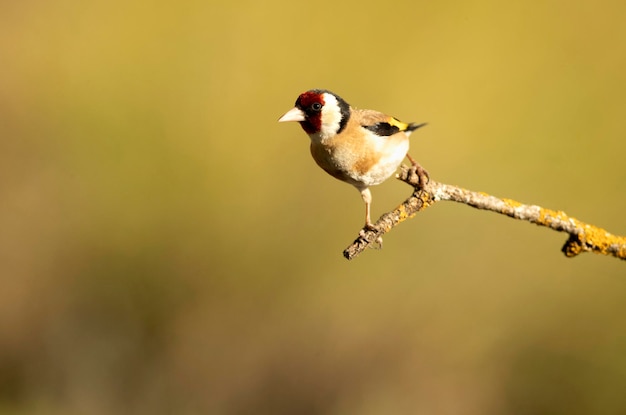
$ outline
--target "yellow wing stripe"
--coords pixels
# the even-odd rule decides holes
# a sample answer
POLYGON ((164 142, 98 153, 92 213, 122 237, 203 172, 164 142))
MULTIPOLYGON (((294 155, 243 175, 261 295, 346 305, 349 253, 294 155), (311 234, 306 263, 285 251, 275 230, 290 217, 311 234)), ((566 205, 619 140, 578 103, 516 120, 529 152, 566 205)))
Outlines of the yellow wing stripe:
POLYGON ((391 125, 396 127, 401 131, 406 131, 409 125, 400 121, 393 117, 389 117, 389 119, 387 122, 391 125))

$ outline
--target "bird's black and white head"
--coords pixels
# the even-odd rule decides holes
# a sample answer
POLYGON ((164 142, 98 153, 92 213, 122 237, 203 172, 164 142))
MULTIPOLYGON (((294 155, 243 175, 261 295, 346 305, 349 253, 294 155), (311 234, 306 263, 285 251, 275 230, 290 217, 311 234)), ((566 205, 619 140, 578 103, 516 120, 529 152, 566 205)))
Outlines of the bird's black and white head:
POLYGON ((312 139, 317 139, 322 140, 330 138, 339 133, 344 129, 350 116, 350 107, 347 102, 337 95, 327 90, 319 89, 313 89, 301 94, 296 101, 295 107, 282 116, 278 121, 281 122, 294 121, 299 122, 306 133, 310 135, 312 139))

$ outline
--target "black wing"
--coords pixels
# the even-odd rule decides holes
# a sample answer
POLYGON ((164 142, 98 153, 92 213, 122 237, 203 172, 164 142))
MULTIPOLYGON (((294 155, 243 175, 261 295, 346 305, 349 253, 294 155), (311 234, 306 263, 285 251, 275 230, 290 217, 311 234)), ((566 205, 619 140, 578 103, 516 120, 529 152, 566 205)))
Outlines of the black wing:
POLYGON ((387 122, 380 122, 375 124, 363 126, 365 128, 371 131, 379 136, 390 136, 397 133, 401 131, 399 127, 391 124, 387 122))

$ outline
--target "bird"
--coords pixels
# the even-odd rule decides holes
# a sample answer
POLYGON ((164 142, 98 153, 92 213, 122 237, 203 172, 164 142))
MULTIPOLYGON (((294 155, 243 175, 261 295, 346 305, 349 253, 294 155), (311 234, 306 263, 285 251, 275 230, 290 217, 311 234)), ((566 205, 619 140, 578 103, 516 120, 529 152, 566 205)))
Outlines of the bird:
POLYGON ((298 122, 310 138, 310 152, 317 165, 333 177, 352 185, 359 191, 365 204, 365 229, 375 229, 370 216, 372 197, 370 187, 381 183, 393 175, 406 156, 411 163, 413 171, 417 173, 422 187, 428 180, 428 172, 408 154, 409 146, 409 136, 417 129, 426 125, 426 123, 405 123, 393 117, 378 111, 354 108, 338 95, 326 89, 311 89, 299 95, 293 108, 280 117, 278 122, 298 122))

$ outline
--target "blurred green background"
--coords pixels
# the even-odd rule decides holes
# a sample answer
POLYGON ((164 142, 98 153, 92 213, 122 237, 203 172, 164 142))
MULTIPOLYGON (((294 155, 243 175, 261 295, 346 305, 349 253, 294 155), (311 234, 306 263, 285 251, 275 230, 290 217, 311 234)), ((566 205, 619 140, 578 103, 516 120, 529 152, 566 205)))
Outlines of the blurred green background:
MULTIPOLYGON (((350 263, 340 255, 362 226, 363 204, 357 191, 321 172, 309 156, 308 139, 298 125, 275 122, 305 89, 330 88, 356 106, 381 110, 406 121, 430 123, 412 137, 412 150, 434 179, 559 210, 618 234, 625 234, 626 5, 621 1, 471 2, 347 2, 85 1, 24 1, 0 2, 0 414, 558 414, 614 414, 626 412, 626 267, 620 260, 588 254, 568 260, 559 252, 566 235, 455 204, 438 204, 386 235, 384 250, 367 252, 350 263)), ((374 189, 373 217, 394 207, 410 194, 408 186, 392 180, 374 189)))

